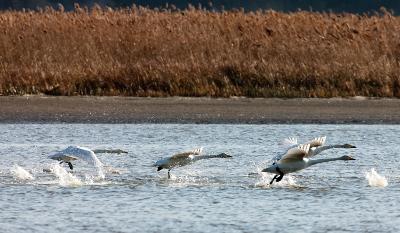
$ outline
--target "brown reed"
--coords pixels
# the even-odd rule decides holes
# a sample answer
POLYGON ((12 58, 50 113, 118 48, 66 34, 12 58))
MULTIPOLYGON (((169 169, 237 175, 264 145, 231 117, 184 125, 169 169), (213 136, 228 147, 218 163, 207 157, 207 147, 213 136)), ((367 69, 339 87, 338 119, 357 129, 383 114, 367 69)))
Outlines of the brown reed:
POLYGON ((400 19, 385 11, 372 15, 361 15, 305 12, 283 13, 269 11, 245 12, 241 11, 215 12, 191 8, 186 10, 166 9, 150 9, 139 7, 116 10, 98 7, 88 10, 77 5, 74 12, 66 12, 49 8, 38 11, 0 11, 0 95, 46 94, 51 95, 111 95, 134 96, 200 96, 223 97, 237 96, 258 97, 346 97, 351 96, 400 97, 400 19))

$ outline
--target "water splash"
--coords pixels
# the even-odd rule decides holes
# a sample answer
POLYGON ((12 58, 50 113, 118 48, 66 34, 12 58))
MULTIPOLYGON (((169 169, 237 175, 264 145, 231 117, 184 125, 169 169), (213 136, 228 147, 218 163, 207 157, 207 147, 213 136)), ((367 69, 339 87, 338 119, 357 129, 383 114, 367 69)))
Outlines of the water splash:
POLYGON ((369 186, 376 187, 385 187, 389 184, 388 183, 387 179, 383 176, 377 173, 373 167, 370 171, 365 173, 365 178, 367 179, 369 186))
POLYGON ((29 180, 33 180, 35 179, 32 174, 31 175, 28 171, 21 167, 17 165, 14 165, 10 170, 14 178, 18 179, 19 180, 25 181, 29 180))
POLYGON ((267 164, 271 164, 272 161, 268 160, 270 161, 265 161, 259 164, 253 164, 255 172, 252 172, 247 175, 250 177, 255 177, 259 178, 257 182, 255 183, 255 187, 261 187, 263 188, 275 186, 276 187, 280 187, 297 186, 296 181, 294 177, 290 175, 285 175, 281 181, 279 182, 275 182, 271 185, 269 184, 272 179, 275 175, 275 174, 266 173, 261 171, 266 167, 267 167, 267 164))
POLYGON ((59 184, 62 186, 71 187, 75 187, 82 186, 83 184, 83 182, 78 178, 72 174, 68 172, 62 167, 58 164, 54 164, 50 169, 51 172, 57 176, 59 180, 59 184))
POLYGON ((270 186, 270 182, 274 176, 274 174, 264 173, 266 172, 261 172, 260 175, 260 180, 259 180, 255 183, 255 187, 262 187, 262 188, 275 186, 278 187, 297 186, 296 181, 294 177, 290 175, 285 175, 281 181, 279 182, 275 182, 271 185, 270 186))
POLYGON ((127 173, 127 170, 125 169, 116 168, 109 166, 102 166, 103 170, 102 171, 108 174, 119 175, 124 174, 122 173, 127 173))

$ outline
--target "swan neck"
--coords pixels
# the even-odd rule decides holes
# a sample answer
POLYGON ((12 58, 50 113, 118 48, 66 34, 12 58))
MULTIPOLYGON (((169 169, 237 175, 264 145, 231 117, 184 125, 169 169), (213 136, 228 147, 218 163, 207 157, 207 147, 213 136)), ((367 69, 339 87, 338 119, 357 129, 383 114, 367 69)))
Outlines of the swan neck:
POLYGON ((332 158, 324 159, 319 159, 311 160, 309 161, 310 165, 311 165, 327 162, 340 160, 344 160, 340 157, 336 158, 332 158))
POLYGON ((195 159, 198 160, 206 159, 217 158, 222 158, 222 156, 218 155, 201 155, 199 156, 195 156, 195 159))

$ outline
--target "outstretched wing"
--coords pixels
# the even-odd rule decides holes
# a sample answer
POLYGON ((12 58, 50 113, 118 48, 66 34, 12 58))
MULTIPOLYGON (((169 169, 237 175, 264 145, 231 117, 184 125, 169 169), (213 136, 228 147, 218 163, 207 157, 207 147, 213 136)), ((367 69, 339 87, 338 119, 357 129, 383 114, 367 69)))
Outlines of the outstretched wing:
POLYGON ((290 137, 286 138, 279 144, 287 148, 292 147, 293 147, 293 146, 298 144, 298 142, 297 138, 293 137, 290 137))
POLYGON ((286 138, 280 143, 278 144, 281 145, 283 148, 284 146, 284 151, 274 157, 273 158, 272 160, 274 163, 280 160, 291 148, 295 148, 298 145, 297 138, 291 137, 287 138, 286 138))
POLYGON ((303 160, 303 159, 307 154, 310 148, 310 144, 303 144, 296 147, 289 149, 286 153, 279 161, 279 163, 282 163, 299 161, 303 160))
POLYGON ((180 153, 176 154, 172 156, 171 155, 171 159, 180 159, 184 157, 196 156, 201 155, 203 148, 202 146, 201 148, 193 149, 193 150, 180 153))
POLYGON ((72 156, 72 157, 86 161, 87 163, 92 165, 96 167, 100 167, 103 165, 97 157, 93 151, 88 148, 77 146, 70 146, 65 149, 59 152, 60 153, 64 154, 66 156, 72 156))
POLYGON ((319 137, 315 138, 310 141, 304 144, 310 144, 310 148, 317 147, 324 145, 324 144, 326 140, 326 136, 322 136, 324 137, 319 137))
POLYGON ((194 149, 191 151, 193 155, 201 155, 203 148, 204 147, 202 147, 194 149))

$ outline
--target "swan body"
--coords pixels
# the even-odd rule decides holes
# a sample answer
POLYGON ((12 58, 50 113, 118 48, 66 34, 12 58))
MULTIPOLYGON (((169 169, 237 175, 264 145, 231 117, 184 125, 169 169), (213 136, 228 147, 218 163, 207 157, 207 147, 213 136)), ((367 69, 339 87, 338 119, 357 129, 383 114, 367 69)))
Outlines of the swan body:
POLYGON ((288 149, 286 153, 278 160, 268 167, 262 170, 262 172, 266 172, 276 174, 272 180, 271 180, 270 184, 272 184, 275 179, 278 183, 282 179, 284 175, 290 173, 299 171, 313 165, 326 162, 341 160, 347 161, 348 160, 356 160, 349 156, 343 156, 335 158, 321 159, 317 159, 313 160, 309 158, 315 155, 315 153, 309 153, 312 144, 303 144, 292 148, 288 149))
POLYGON ((60 161, 60 164, 64 162, 68 164, 70 169, 73 170, 73 166, 71 162, 79 159, 82 160, 86 161, 87 163, 92 165, 96 167, 102 167, 103 165, 94 152, 90 149, 85 147, 75 146, 70 146, 66 148, 66 149, 52 153, 49 157, 51 159, 55 160, 60 161))
POLYGON ((217 158, 229 158, 233 156, 223 153, 215 155, 201 155, 202 151, 202 147, 194 150, 176 154, 170 157, 165 158, 161 159, 156 162, 155 162, 154 166, 157 167, 157 171, 159 171, 163 169, 168 169, 168 178, 170 178, 170 171, 172 168, 185 166, 193 163, 196 161, 204 159, 217 158))

